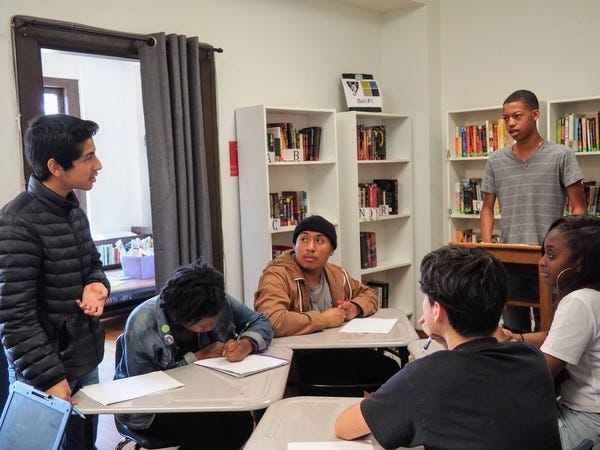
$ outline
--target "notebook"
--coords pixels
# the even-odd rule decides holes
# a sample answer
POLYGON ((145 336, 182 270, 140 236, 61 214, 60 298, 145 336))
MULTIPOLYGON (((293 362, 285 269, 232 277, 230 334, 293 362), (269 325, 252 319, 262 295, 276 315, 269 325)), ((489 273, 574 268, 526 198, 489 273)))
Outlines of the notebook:
POLYGON ((267 354, 252 354, 247 356, 244 360, 237 362, 230 362, 224 357, 205 359, 196 361, 195 364, 212 369, 237 377, 244 377, 288 364, 290 360, 267 354))
POLYGON ((51 396, 17 380, 11 387, 0 421, 0 449, 23 450, 57 450, 60 444, 72 409, 71 403, 65 400, 51 396))

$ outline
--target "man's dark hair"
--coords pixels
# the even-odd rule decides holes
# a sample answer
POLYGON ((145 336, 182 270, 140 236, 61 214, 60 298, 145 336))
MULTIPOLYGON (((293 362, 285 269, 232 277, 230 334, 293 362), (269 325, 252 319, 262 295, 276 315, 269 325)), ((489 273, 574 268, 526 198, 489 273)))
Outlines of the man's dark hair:
MULTIPOLYGON (((547 233, 553 230, 561 233, 566 242, 567 246, 572 250, 572 259, 581 259, 581 268, 571 287, 571 291, 589 285, 597 285, 600 281, 600 264, 597 263, 600 259, 600 217, 588 215, 572 215, 559 218, 552 223, 547 233)), ((542 244, 542 255, 545 255, 545 248, 542 244)))
POLYGON ((431 252, 424 257, 421 263, 421 278, 420 283, 422 292, 427 295, 432 306, 436 301, 444 306, 447 312, 450 324, 460 335, 467 337, 490 336, 498 326, 499 320, 508 296, 507 277, 504 267, 498 259, 485 250, 475 247, 451 247, 445 246, 431 252))
POLYGON ((225 303, 225 292, 223 275, 215 269, 201 262, 197 262, 192 264, 180 267, 175 272, 167 281, 160 294, 161 306, 164 310, 171 323, 182 325, 197 322, 206 317, 216 316, 221 310, 225 303))
POLYGON ((47 166, 49 160, 54 158, 65 171, 71 169, 74 161, 81 157, 83 149, 83 142, 95 135, 99 127, 95 122, 61 114, 51 114, 37 117, 31 120, 25 135, 24 143, 25 153, 34 175, 38 180, 43 181, 49 178, 51 174, 47 166))
POLYGON ((507 97, 503 104, 511 103, 516 102, 520 102, 526 105, 531 110, 535 109, 539 109, 539 102, 535 94, 528 90, 517 90, 511 94, 507 97))

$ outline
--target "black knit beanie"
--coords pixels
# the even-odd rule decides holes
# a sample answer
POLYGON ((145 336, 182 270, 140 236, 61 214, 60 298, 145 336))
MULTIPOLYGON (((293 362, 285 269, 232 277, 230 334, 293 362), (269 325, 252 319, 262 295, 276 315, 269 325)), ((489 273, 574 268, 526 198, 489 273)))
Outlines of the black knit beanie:
POLYGON ((293 234, 293 244, 295 244, 298 236, 301 232, 306 231, 318 232, 326 236, 330 241, 333 249, 337 249, 337 237, 334 225, 319 215, 313 215, 302 220, 296 227, 293 234))

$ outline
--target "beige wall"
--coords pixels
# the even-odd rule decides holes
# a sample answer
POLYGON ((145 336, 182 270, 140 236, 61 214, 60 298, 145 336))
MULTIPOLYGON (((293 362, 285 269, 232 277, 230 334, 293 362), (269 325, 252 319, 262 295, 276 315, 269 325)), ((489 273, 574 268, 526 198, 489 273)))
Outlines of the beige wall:
POLYGON ((218 113, 220 135, 225 271, 228 292, 241 297, 242 289, 237 179, 229 175, 228 141, 235 140, 234 110, 238 107, 256 104, 279 106, 344 109, 339 77, 341 72, 367 72, 379 77, 385 74, 384 93, 390 100, 385 100, 385 111, 412 114, 412 107, 403 100, 402 90, 412 92, 411 86, 404 83, 396 95, 395 68, 382 70, 389 61, 399 57, 397 51, 388 49, 385 57, 381 46, 385 27, 380 14, 331 1, 311 0, 189 0, 130 2, 107 0, 90 7, 91 2, 79 2, 67 0, 19 0, 19 2, 0 1, 0 100, 5 119, 0 122, 0 166, 4 169, 0 181, 0 204, 4 204, 23 188, 21 177, 22 167, 16 118, 17 112, 10 37, 10 18, 14 15, 27 15, 74 22, 111 29, 137 33, 148 33, 160 31, 199 36, 200 40, 224 48, 224 53, 217 55, 218 113))

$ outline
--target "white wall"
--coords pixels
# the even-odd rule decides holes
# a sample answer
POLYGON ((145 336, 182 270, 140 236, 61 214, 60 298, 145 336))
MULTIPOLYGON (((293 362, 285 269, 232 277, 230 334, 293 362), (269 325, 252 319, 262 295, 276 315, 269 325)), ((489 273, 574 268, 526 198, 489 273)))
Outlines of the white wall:
POLYGON ((506 0, 499 2, 488 0, 453 0, 441 1, 442 89, 442 108, 444 114, 447 110, 500 105, 511 92, 518 89, 530 89, 542 100, 581 97, 600 94, 600 64, 595 47, 600 11, 600 2, 593 0, 572 0, 567 2, 560 0, 506 0))
MULTIPOLYGON (((339 78, 342 72, 365 72, 380 76, 387 61, 382 56, 382 22, 379 14, 330 1, 310 0, 229 0, 175 1, 149 0, 142 3, 105 0, 100 8, 90 8, 86 3, 69 0, 21 0, 17 2, 0 2, 0 15, 3 25, 0 30, 0 100, 6 119, 0 122, 0 165, 5 169, 0 184, 0 204, 4 203, 23 189, 19 136, 15 118, 17 113, 10 39, 10 17, 19 14, 75 22, 105 28, 138 33, 163 31, 199 36, 200 40, 224 49, 224 53, 216 55, 219 132, 220 136, 225 272, 228 292, 238 297, 242 294, 241 257, 237 179, 229 175, 228 141, 235 140, 234 110, 238 107, 263 103, 268 105, 344 109, 343 98, 339 78), (179 10, 177 5, 183 5, 187 10, 179 10)), ((410 105, 394 104, 394 85, 390 83, 385 92, 387 110, 411 112, 410 105)))

